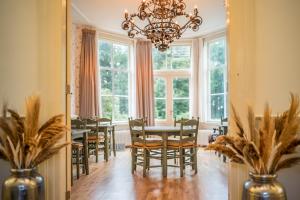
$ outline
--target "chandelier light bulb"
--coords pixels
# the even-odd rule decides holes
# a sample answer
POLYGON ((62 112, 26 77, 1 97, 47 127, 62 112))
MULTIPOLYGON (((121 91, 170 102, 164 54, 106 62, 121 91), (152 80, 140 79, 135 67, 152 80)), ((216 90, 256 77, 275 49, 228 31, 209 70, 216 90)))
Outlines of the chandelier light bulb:
POLYGON ((128 18, 128 12, 126 8, 124 11, 125 20, 126 19, 128 18))

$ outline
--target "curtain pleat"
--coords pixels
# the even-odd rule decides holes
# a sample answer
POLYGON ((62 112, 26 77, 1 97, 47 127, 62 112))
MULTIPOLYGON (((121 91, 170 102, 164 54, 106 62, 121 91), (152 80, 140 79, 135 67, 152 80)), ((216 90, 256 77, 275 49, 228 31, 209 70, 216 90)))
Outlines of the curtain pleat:
POLYGON ((152 45, 150 41, 142 41, 138 40, 136 46, 136 113, 138 118, 143 118, 147 117, 148 125, 154 125, 154 83, 153 79, 152 56, 152 45))
POLYGON ((87 118, 94 117, 99 115, 98 91, 97 69, 96 54, 96 30, 82 29, 82 42, 80 60, 80 75, 79 73, 80 81, 79 95, 80 99, 79 116, 82 118, 87 118))

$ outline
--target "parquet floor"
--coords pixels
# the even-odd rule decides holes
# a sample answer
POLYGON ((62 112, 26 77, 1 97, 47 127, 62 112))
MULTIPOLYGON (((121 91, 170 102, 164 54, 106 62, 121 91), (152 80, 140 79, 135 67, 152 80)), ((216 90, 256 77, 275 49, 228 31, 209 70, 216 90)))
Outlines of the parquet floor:
POLYGON ((194 175, 193 171, 188 166, 184 177, 180 179, 179 168, 168 168, 168 178, 162 178, 161 172, 161 168, 152 168, 145 179, 142 175, 142 168, 138 168, 136 173, 132 176, 130 168, 130 150, 118 152, 116 158, 111 157, 108 163, 101 160, 97 163, 91 163, 90 168, 91 173, 88 176, 82 175, 79 180, 75 181, 72 188, 71 197, 72 200, 195 200, 227 200, 228 196, 227 181, 227 164, 225 163, 212 152, 207 152, 200 149, 198 155, 198 174, 194 175))

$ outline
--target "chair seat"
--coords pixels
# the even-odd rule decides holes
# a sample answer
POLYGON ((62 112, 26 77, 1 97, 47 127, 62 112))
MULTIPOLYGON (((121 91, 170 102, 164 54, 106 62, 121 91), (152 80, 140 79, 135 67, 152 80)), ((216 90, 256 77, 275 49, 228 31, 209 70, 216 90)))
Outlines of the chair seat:
POLYGON ((146 138, 146 142, 145 143, 141 142, 134 142, 134 146, 139 147, 155 147, 159 148, 157 147, 162 147, 162 140, 158 138, 146 138))
POLYGON ((100 135, 96 136, 98 135, 91 135, 93 136, 88 136, 88 140, 89 142, 94 141, 96 141, 98 138, 98 141, 104 141, 104 136, 100 135))
POLYGON ((183 147, 197 147, 193 141, 185 141, 181 142, 180 139, 169 139, 167 142, 167 146, 170 147, 176 147, 174 148, 183 147))
POLYGON ((79 142, 72 141, 72 148, 78 149, 83 147, 83 144, 79 142))

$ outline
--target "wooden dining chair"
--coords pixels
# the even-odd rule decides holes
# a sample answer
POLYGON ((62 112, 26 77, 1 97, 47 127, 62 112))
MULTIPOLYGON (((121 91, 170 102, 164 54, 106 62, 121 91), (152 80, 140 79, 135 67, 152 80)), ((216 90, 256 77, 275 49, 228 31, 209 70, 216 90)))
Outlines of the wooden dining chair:
MULTIPOLYGON (((80 165, 82 165, 82 173, 85 173, 86 166, 85 165, 85 159, 89 159, 85 157, 84 151, 83 138, 79 138, 77 139, 72 141, 72 157, 71 162, 72 160, 71 166, 76 165, 76 176, 78 180, 80 176, 80 165)), ((77 118, 75 119, 71 119, 71 128, 76 129, 85 129, 86 127, 86 126, 85 122, 77 118)), ((73 173, 72 174, 71 179, 71 183, 73 183, 73 173)), ((72 166, 72 171, 73 171, 73 167, 72 166)))
MULTIPOLYGON (((109 125, 111 126, 107 129, 109 135, 108 142, 107 140, 109 147, 109 152, 111 155, 111 151, 113 151, 114 156, 116 156, 116 152, 115 135, 115 126, 112 126, 111 127, 112 123, 112 119, 108 118, 97 118, 97 123, 98 121, 99 125, 109 125)), ((104 137, 104 133, 102 131, 102 133, 104 137)))
MULTIPOLYGON (((73 141, 72 144, 72 167, 75 163, 76 167, 76 176, 78 180, 80 176, 80 165, 82 165, 82 173, 85 173, 84 159, 83 145, 82 143, 73 141)), ((72 172, 71 181, 73 184, 73 174, 72 172)), ((73 167, 72 168, 73 170, 73 167)))
POLYGON ((92 119, 88 118, 89 119, 85 119, 87 126, 90 125, 94 125, 88 128, 92 130, 91 131, 88 135, 88 149, 89 155, 94 155, 96 159, 96 162, 98 162, 99 158, 99 152, 102 148, 105 152, 104 145, 104 136, 99 133, 98 123, 96 119, 92 119))
POLYGON ((175 157, 178 157, 180 161, 179 166, 180 164, 180 175, 182 178, 185 167, 185 166, 190 165, 191 165, 193 170, 197 173, 197 149, 198 147, 197 142, 198 132, 199 122, 199 118, 195 119, 192 119, 182 122, 180 126, 180 138, 168 139, 167 144, 167 148, 170 149, 174 149, 179 151, 179 155, 175 157))
MULTIPOLYGON (((180 126, 182 122, 189 120, 188 118, 183 118, 177 119, 175 116, 174 121, 174 127, 177 127, 178 125, 180 126)), ((177 164, 176 153, 177 153, 176 151, 178 150, 174 150, 174 149, 172 150, 168 150, 168 154, 173 154, 174 159, 174 163, 177 164)), ((174 139, 175 138, 179 136, 174 135, 174 139)))
POLYGON ((150 165, 150 160, 151 158, 156 159, 161 159, 161 156, 158 157, 150 154, 151 149, 152 150, 156 150, 160 149, 162 151, 163 147, 163 143, 161 139, 151 138, 147 138, 145 132, 145 121, 142 119, 138 119, 134 120, 129 118, 129 125, 131 137, 131 144, 132 164, 131 162, 132 170, 132 175, 136 170, 136 168, 138 165, 143 167, 143 176, 146 176, 146 170, 155 167, 162 167, 162 165, 150 165))

